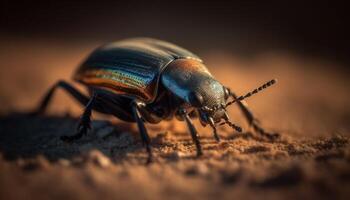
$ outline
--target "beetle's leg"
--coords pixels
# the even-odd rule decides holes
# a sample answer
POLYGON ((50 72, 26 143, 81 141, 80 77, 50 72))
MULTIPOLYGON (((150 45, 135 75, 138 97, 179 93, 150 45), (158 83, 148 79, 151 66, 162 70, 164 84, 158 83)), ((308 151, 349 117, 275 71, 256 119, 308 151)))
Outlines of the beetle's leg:
POLYGON ((70 94, 82 104, 86 105, 88 103, 89 99, 89 98, 84 95, 75 88, 68 83, 62 80, 61 80, 56 83, 56 84, 52 86, 43 98, 39 106, 33 113, 34 114, 39 114, 43 113, 47 109, 48 105, 52 98, 53 94, 56 90, 57 88, 61 88, 65 90, 70 94))
POLYGON ((220 138, 217 132, 217 130, 214 122, 212 118, 210 116, 209 121, 211 128, 212 126, 213 132, 214 137, 218 143, 219 141, 220 143, 220 138))
POLYGON ((76 140, 81 138, 82 136, 87 134, 88 129, 92 128, 91 127, 91 115, 94 104, 97 97, 96 93, 94 91, 92 95, 92 96, 87 104, 81 117, 77 128, 77 132, 75 135, 69 136, 62 136, 61 139, 68 142, 76 140))
POLYGON ((150 139, 145 126, 141 115, 139 110, 141 106, 143 106, 144 105, 140 102, 134 101, 132 104, 132 108, 134 117, 139 129, 140 135, 144 145, 146 145, 146 149, 148 154, 148 158, 147 163, 149 163, 151 162, 153 157, 152 155, 152 151, 150 143, 150 139))
POLYGON ((197 156, 201 156, 203 154, 202 152, 202 148, 198 137, 198 133, 193 124, 188 114, 188 113, 183 109, 179 111, 181 112, 180 114, 182 115, 186 122, 192 137, 192 139, 196 147, 197 152, 197 156))
MULTIPOLYGON (((264 130, 259 124, 259 120, 255 118, 251 111, 250 111, 246 102, 242 101, 236 101, 239 107, 249 124, 254 130, 263 136, 272 139, 279 137, 279 134, 277 133, 269 133, 264 130)), ((237 99, 237 98, 236 94, 231 91, 229 91, 231 96, 235 99, 237 99)))

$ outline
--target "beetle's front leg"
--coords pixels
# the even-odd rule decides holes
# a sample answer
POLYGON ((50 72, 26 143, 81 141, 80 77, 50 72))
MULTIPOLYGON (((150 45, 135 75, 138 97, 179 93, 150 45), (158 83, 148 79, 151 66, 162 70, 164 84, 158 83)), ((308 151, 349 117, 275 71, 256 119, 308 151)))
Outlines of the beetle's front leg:
POLYGON ((198 133, 193 124, 190 118, 188 113, 187 113, 185 109, 180 109, 179 112, 180 115, 184 118, 186 122, 188 127, 191 134, 192 139, 196 147, 197 152, 197 156, 200 156, 204 153, 202 153, 202 148, 198 137, 198 133))
POLYGON ((137 122, 138 127, 140 134, 142 140, 144 145, 146 145, 146 149, 148 154, 147 164, 148 163, 152 162, 153 157, 152 152, 149 135, 148 136, 147 130, 144 124, 144 122, 140 113, 140 111, 141 107, 145 106, 144 103, 140 102, 135 100, 135 101, 132 102, 132 109, 135 121, 137 122))
MULTIPOLYGON (((239 107, 249 124, 254 130, 263 136, 264 136, 270 139, 274 139, 279 137, 279 134, 277 133, 270 133, 266 132, 261 126, 260 127, 259 120, 255 118, 253 114, 248 107, 247 103, 243 101, 236 101, 239 107)), ((229 89, 230 96, 231 96, 235 99, 237 99, 237 97, 235 93, 230 90, 229 89)))

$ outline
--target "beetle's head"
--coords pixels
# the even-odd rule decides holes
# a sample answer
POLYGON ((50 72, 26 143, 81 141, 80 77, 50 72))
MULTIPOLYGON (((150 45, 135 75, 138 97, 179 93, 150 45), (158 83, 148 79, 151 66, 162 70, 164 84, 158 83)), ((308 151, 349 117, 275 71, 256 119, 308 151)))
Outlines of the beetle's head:
POLYGON ((197 90, 192 92, 189 96, 189 101, 192 106, 196 106, 198 108, 201 124, 205 125, 209 124, 214 127, 222 120, 225 121, 219 124, 220 125, 227 124, 238 131, 241 131, 241 128, 229 121, 229 117, 226 111, 227 107, 238 101, 241 101, 276 83, 276 79, 271 80, 267 82, 243 96, 237 97, 227 88, 221 85, 220 83, 213 79, 211 79, 204 83, 197 90), (233 97, 233 101, 228 101, 229 97, 233 97))
MULTIPOLYGON (((235 125, 229 121, 229 117, 226 111, 226 108, 236 102, 239 102, 243 100, 276 83, 277 81, 276 79, 272 79, 259 87, 249 92, 243 96, 238 97, 234 94, 227 88, 222 86, 222 90, 217 88, 214 93, 214 91, 207 90, 206 94, 210 94, 211 98, 215 97, 218 99, 215 101, 210 101, 216 103, 206 103, 202 104, 199 108, 200 120, 203 125, 209 124, 212 126, 214 126, 224 118, 225 122, 219 125, 226 124, 237 130, 241 132, 241 128, 235 125), (231 97, 234 99, 232 101, 228 101, 229 97, 231 97), (212 95, 215 93, 217 95, 212 95)), ((192 102, 200 102, 202 98, 200 94, 194 93, 192 102)), ((220 84, 212 82, 211 85, 218 85, 220 84)))
POLYGON ((200 115, 201 122, 205 125, 209 123, 217 123, 221 121, 221 119, 227 117, 226 111, 225 106, 226 108, 226 101, 228 97, 228 92, 226 88, 220 83, 216 80, 210 77, 206 77, 208 78, 202 79, 197 83, 195 89, 188 94, 187 102, 193 107, 194 107, 199 111, 200 115))

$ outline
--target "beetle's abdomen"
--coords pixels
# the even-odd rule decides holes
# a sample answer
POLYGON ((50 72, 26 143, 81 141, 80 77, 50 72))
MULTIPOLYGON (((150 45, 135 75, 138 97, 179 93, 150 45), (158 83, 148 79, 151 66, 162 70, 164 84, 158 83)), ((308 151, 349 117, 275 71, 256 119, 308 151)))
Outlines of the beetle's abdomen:
POLYGON ((200 59, 189 51, 170 43, 158 40, 146 38, 135 38, 113 43, 101 47, 92 53, 76 72, 74 79, 88 86, 98 87, 104 89, 109 90, 115 93, 134 98, 137 98, 147 103, 150 103, 154 101, 157 95, 158 85, 160 75, 165 67, 174 60, 181 58, 191 58, 200 61, 200 59))

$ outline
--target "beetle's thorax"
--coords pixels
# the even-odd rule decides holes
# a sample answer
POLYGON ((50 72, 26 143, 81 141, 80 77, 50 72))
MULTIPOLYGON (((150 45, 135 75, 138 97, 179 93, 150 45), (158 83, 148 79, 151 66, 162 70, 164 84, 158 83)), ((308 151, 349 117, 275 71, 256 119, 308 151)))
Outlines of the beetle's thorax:
POLYGON ((212 117, 216 122, 223 116, 223 112, 219 111, 225 104, 225 100, 224 87, 213 77, 204 64, 196 60, 192 59, 179 59, 170 63, 165 69, 162 74, 161 79, 162 83, 174 97, 182 99, 187 106, 194 107, 200 110, 208 116, 212 117))

